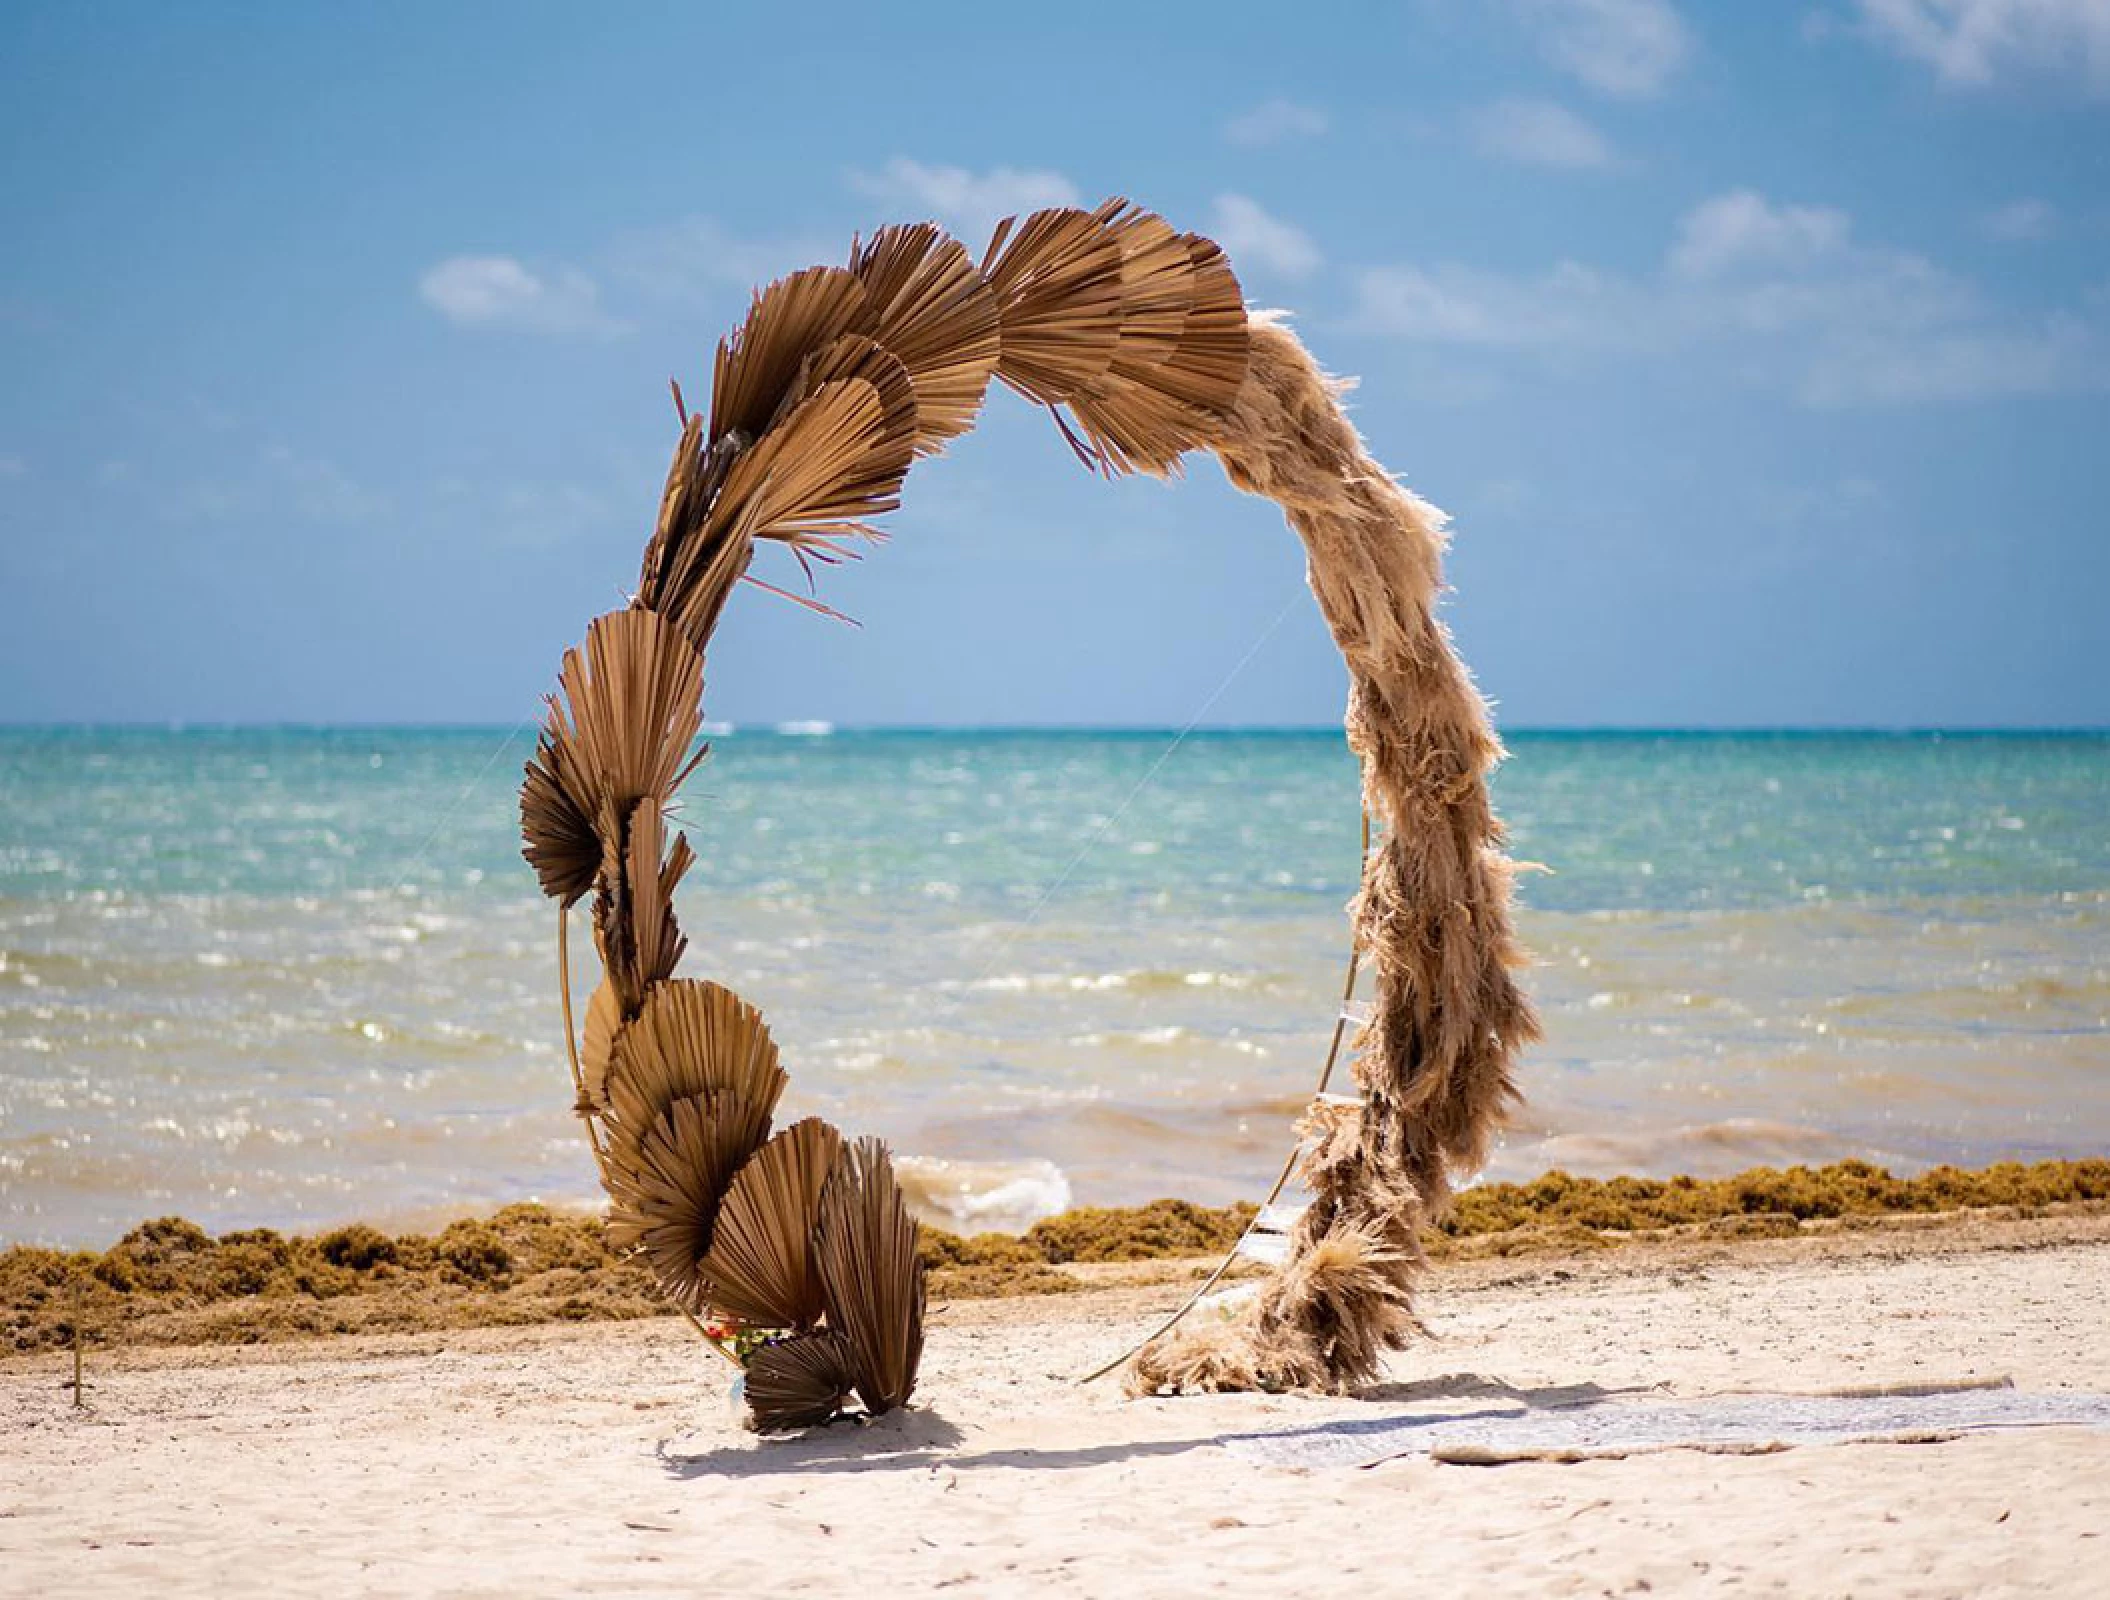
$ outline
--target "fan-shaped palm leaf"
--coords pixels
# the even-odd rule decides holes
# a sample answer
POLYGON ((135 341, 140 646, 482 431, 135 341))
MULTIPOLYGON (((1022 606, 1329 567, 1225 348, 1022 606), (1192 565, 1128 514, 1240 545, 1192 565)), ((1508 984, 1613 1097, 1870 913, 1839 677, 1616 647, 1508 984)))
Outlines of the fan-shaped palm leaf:
POLYGON ((869 318, 865 291, 857 276, 842 268, 812 267, 778 280, 756 294, 744 324, 719 345, 715 364, 709 434, 714 441, 737 431, 753 439, 769 427, 796 378, 801 363, 813 351, 842 334, 859 329, 869 318))
POLYGON ((676 834, 672 847, 663 851, 665 824, 658 799, 640 800, 632 810, 627 841, 627 869, 608 892, 596 897, 595 912, 604 963, 622 1014, 634 1016, 652 987, 671 977, 687 946, 673 911, 673 892, 695 858, 684 834, 676 834))
POLYGON ((673 622, 700 652, 705 649, 732 588, 745 573, 752 555, 752 543, 731 523, 712 523, 709 515, 727 471, 743 445, 739 436, 706 442, 702 415, 685 416, 683 433, 672 458, 657 521, 643 559, 635 605, 658 612, 673 622))
POLYGON ((607 1080, 616 1035, 624 1023, 613 986, 604 976, 591 995, 586 1008, 580 1050, 581 1081, 587 1100, 596 1109, 605 1113, 608 1108, 607 1080))
POLYGON ((924 1271, 917 1254, 917 1224, 909 1213, 883 1141, 867 1137, 843 1148, 820 1200, 819 1261, 828 1323, 845 1334, 853 1347, 857 1393, 875 1415, 906 1403, 915 1385, 923 1345, 924 1271))
POLYGON ((622 828, 640 800, 669 797, 696 758, 689 754, 701 721, 702 658, 681 632, 651 611, 632 610, 603 615, 590 623, 585 645, 565 652, 558 695, 551 696, 536 758, 528 765, 522 798, 523 851, 548 893, 570 905, 585 893, 620 841, 622 828), (594 840, 592 866, 585 862, 588 838, 594 840))
POLYGON ((768 1138, 770 1120, 768 1107, 731 1090, 713 1090, 672 1101, 639 1137, 612 1138, 604 1167, 611 1202, 607 1233, 616 1249, 639 1251, 662 1292, 690 1311, 700 1310, 708 1298, 701 1266, 713 1244, 713 1227, 732 1176, 768 1138))
POLYGON ((1230 413, 1245 382, 1250 362, 1250 331, 1240 285, 1226 255, 1212 239, 1189 232, 1182 235, 1195 269, 1195 291, 1176 349, 1155 378, 1160 388, 1208 416, 1223 417, 1230 413))
MULTIPOLYGON (((870 378, 858 377, 825 382, 803 397, 733 464, 712 516, 749 527, 753 538, 777 540, 832 561, 847 553, 838 541, 845 535, 872 535, 867 520, 899 506, 899 489, 913 458, 914 426, 903 432, 897 393, 884 393, 870 378)), ((891 370, 901 385, 907 381, 898 363, 891 370)))
POLYGON ((803 1330, 815 1325, 822 1313, 822 1294, 814 1247, 814 1233, 820 1197, 842 1145, 841 1135, 826 1122, 810 1117, 782 1130, 748 1160, 731 1182, 717 1219, 710 1251, 702 1265, 708 1301, 717 1310, 752 1325, 803 1330))
POLYGON ((1002 350, 997 299, 962 245, 931 223, 888 226, 852 250, 851 270, 865 287, 869 310, 861 328, 900 359, 915 385, 919 453, 930 453, 971 428, 1002 350))
POLYGON ((1163 475, 1176 469, 1178 455, 1207 441, 1219 396, 1185 369, 1173 366, 1191 317, 1219 286, 1197 269, 1188 241, 1155 215, 1114 199, 1094 213, 1121 245, 1123 298, 1120 340, 1107 371, 1081 388, 1071 404, 1102 468, 1110 472, 1141 470, 1163 475))
POLYGON ((676 1100, 724 1090, 772 1115, 788 1080, 762 1013, 732 991, 714 982, 683 979, 658 984, 647 994, 639 1014, 621 1028, 614 1038, 605 1083, 612 1139, 640 1136, 676 1100))
POLYGON ((906 440, 912 445, 918 433, 919 402, 914 384, 906 365, 879 341, 861 333, 839 336, 811 352, 801 364, 797 378, 776 419, 785 421, 800 402, 827 384, 857 378, 871 384, 880 401, 884 417, 884 432, 891 444, 906 440))
POLYGON ((1053 406, 1066 401, 1110 366, 1120 338, 1122 291, 1120 243, 1095 215, 1071 207, 1037 211, 1014 229, 1011 219, 999 225, 983 262, 983 273, 999 303, 1002 349, 997 371, 1003 381, 1030 398, 1053 406))
POLYGON ((851 1348, 845 1337, 831 1330, 820 1330, 765 1344, 749 1358, 744 1391, 758 1431, 794 1429, 822 1425, 837 1416, 854 1385, 851 1348))
POLYGON ((591 816, 575 798, 565 770, 567 742, 555 733, 555 710, 539 735, 535 757, 526 765, 520 800, 523 855, 535 872, 544 894, 570 907, 591 890, 604 853, 591 816))

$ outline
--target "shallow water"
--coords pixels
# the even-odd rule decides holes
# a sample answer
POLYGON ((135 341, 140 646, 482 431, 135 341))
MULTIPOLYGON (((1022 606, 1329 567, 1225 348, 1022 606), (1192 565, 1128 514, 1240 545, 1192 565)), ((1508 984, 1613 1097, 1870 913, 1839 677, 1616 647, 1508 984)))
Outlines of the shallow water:
MULTIPOLYGON (((794 1076, 788 1106, 893 1138, 931 1212, 962 1226, 1016 1224, 1064 1203, 1248 1196, 1271 1178, 1322 1055, 1337 1005, 1357 855, 1357 774, 1336 733, 1203 734, 1123 733, 758 733, 720 735, 681 806, 701 859, 680 893, 692 974, 726 980, 767 1010, 794 1076)), ((177 1210, 216 1228, 368 1218, 411 1224, 510 1199, 590 1200, 556 1016, 553 913, 517 856, 513 793, 531 730, 0 730, 0 1238, 99 1244, 144 1215, 177 1210)), ((2110 1148, 2110 737, 1520 735, 1496 785, 1517 855, 1550 868, 1522 879, 1522 921, 1548 1037, 1523 1063, 1528 1104, 1489 1171, 1698 1172, 1862 1154, 1901 1167, 2110 1148)))

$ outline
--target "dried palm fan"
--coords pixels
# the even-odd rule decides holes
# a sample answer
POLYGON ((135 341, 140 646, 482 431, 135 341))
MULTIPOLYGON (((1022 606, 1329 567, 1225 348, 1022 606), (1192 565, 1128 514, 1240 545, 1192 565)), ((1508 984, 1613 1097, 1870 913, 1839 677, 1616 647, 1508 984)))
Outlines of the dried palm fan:
POLYGON ((824 1309, 814 1236, 821 1196, 842 1145, 841 1135, 825 1121, 810 1117, 783 1130, 756 1151, 733 1179, 719 1212, 711 1248, 701 1267, 714 1308, 752 1326, 806 1330, 819 1322, 824 1309))
POLYGON ((1250 321, 1220 249, 1120 200, 1093 212, 1061 207, 1002 224, 979 262, 930 224, 881 230, 840 268, 812 268, 768 286, 718 351, 709 413, 683 419, 631 612, 595 622, 584 652, 572 651, 521 794, 526 853, 546 892, 567 908, 589 893, 606 976, 588 1016, 587 1062, 573 1071, 622 1234, 644 1252, 672 1296, 752 1322, 806 1331, 827 1316, 829 1340, 788 1340, 762 1365, 771 1415, 815 1415, 840 1403, 841 1338, 861 1396, 876 1410, 908 1396, 920 1351, 921 1281, 913 1269, 914 1231, 880 1146, 843 1151, 835 1130, 809 1120, 757 1148, 782 1080, 770 1051, 766 1089, 712 1075, 718 1042, 665 1031, 654 1007, 684 949, 671 898, 692 857, 681 837, 666 848, 661 813, 684 772, 700 716, 702 653, 759 540, 786 545, 803 564, 843 558, 895 504, 909 463, 970 427, 990 375, 1053 411, 1079 457, 1102 472, 1171 472, 1184 449, 1211 448, 1237 486, 1275 499, 1308 548, 1310 581, 1352 674, 1348 732, 1384 842, 1368 859, 1353 930, 1379 981, 1375 1017, 1357 1038, 1361 1105, 1333 1115, 1305 1163, 1317 1196, 1253 1314, 1212 1352, 1187 1341, 1145 1351, 1137 1380, 1342 1386, 1366 1378, 1409 1331, 1419 1226, 1445 1201, 1452 1172, 1475 1163, 1512 1095, 1511 1062, 1536 1025, 1513 980, 1507 870, 1484 779, 1499 752, 1482 705, 1433 615, 1442 546, 1439 515, 1398 488, 1362 448, 1329 381, 1286 328, 1250 321))
POLYGON ((596 930, 608 981, 613 987, 618 1008, 625 1017, 635 1014, 653 987, 671 977, 687 945, 673 914, 672 894, 695 857, 684 835, 677 834, 671 851, 663 849, 664 823, 661 799, 641 799, 631 811, 620 871, 604 870, 602 886, 596 897, 596 930))
POLYGON ((918 453, 932 453, 971 428, 1002 351, 998 301, 963 246, 930 223, 884 228, 852 250, 851 269, 865 289, 869 315, 859 327, 906 368, 915 389, 918 453))
POLYGON ((840 1414, 854 1387, 853 1357, 849 1341, 837 1331, 821 1330, 767 1343, 757 1350, 748 1363, 745 1392, 758 1431, 799 1429, 825 1424, 840 1414))
POLYGON ((874 1416, 906 1404, 913 1391, 922 1352, 926 1280, 917 1252, 918 1229, 896 1180, 886 1145, 868 1136, 842 1148, 820 1199, 819 1265, 829 1324, 845 1333, 852 1350, 857 1393, 874 1416))
POLYGON ((714 439, 737 433, 757 440, 772 424, 803 363, 815 351, 869 320, 869 303, 861 280, 849 270, 814 266, 779 280, 756 294, 745 322, 719 345, 715 364, 709 430, 714 439))
POLYGON ((675 1303, 695 1312, 706 1303, 702 1262, 710 1249, 721 1203, 735 1174, 768 1137, 772 1115, 787 1079, 760 1013, 717 984, 678 980, 655 985, 636 1018, 616 1029, 609 1051, 601 1108, 609 1131, 603 1175, 611 1198, 610 1235, 617 1248, 640 1250, 661 1289, 675 1303))
POLYGON ((844 535, 870 535, 869 519, 898 507, 899 488, 913 458, 916 414, 912 387, 901 364, 867 340, 844 340, 815 355, 821 361, 837 348, 854 344, 864 347, 864 369, 853 376, 825 379, 792 391, 777 424, 731 466, 712 518, 745 528, 750 537, 772 539, 825 560, 840 560, 844 535))
POLYGON ((1161 218, 1116 199, 1093 215, 1120 246, 1122 301, 1118 343, 1106 371, 1081 386, 1070 402, 1098 465, 1110 474, 1142 471, 1162 476, 1176 472, 1179 455, 1208 441, 1215 418, 1231 408, 1246 372, 1246 319, 1236 280, 1213 242, 1174 232, 1161 218))
POLYGON ((1099 217, 1075 208, 1058 208, 1035 213, 1014 229, 1011 220, 999 225, 983 261, 983 273, 998 300, 1002 336, 998 378, 1030 399, 1052 406, 1069 401, 1082 387, 1109 371, 1121 340, 1123 296, 1121 243, 1099 217))
POLYGON ((551 696, 536 755, 527 768, 521 797, 525 854, 547 894, 570 906, 593 888, 610 848, 621 849, 623 829, 640 801, 665 802, 693 763, 689 749, 701 725, 702 654, 651 611, 632 610, 604 615, 590 623, 585 646, 565 652, 560 679, 561 696, 551 696))
POLYGON ((728 469, 747 441, 740 434, 706 439, 704 417, 684 415, 682 435, 671 463, 655 528, 645 550, 634 607, 666 616, 689 640, 699 653, 706 647, 733 588, 747 572, 754 551, 751 529, 722 522, 712 523, 709 517, 728 469))
POLYGON ((714 1090, 677 1099, 650 1124, 628 1136, 610 1139, 604 1163, 604 1182, 611 1201, 607 1236, 618 1250, 640 1252, 663 1295, 687 1311, 700 1312, 715 1298, 706 1268, 724 1198, 735 1174, 769 1136, 769 1109, 730 1090, 714 1090))
POLYGON ((587 1007, 580 1042, 581 1073, 584 1097, 593 1109, 605 1112, 608 1106, 607 1075, 613 1052, 615 1035, 624 1022, 613 986, 605 976, 594 990, 587 1007))
POLYGON ((732 1090, 772 1114, 787 1082, 775 1044, 759 1011, 728 989, 712 982, 682 979, 661 983, 652 989, 637 1017, 621 1027, 612 1039, 603 1108, 613 1130, 643 1129, 677 1099, 715 1090, 732 1090))

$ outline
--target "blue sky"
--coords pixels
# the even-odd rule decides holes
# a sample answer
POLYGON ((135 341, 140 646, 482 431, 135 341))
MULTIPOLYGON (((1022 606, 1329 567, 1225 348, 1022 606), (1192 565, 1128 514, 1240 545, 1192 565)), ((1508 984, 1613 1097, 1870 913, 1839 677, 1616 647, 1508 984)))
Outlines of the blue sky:
MULTIPOLYGON (((1356 415, 1379 457, 1456 518, 1448 618, 1506 724, 2110 724, 2110 0, 1826 0, 1676 5, 1667 0, 1429 0, 1388 6, 722 7, 7 6, 0 34, 0 719, 501 721, 532 712, 562 649, 632 581, 675 429, 666 378, 702 395, 711 350, 756 281, 841 255, 856 229, 935 214, 978 247, 995 215, 1124 192, 1224 241, 1254 303, 1288 308, 1327 365, 1361 379, 1356 415)), ((1204 459, 1179 483, 1093 481, 1024 405, 995 389, 982 427, 913 474, 889 544, 825 584, 856 630, 744 590, 711 653, 707 714, 728 721, 1182 723, 1325 723, 1339 714, 1343 677, 1307 598, 1295 539, 1204 459)))

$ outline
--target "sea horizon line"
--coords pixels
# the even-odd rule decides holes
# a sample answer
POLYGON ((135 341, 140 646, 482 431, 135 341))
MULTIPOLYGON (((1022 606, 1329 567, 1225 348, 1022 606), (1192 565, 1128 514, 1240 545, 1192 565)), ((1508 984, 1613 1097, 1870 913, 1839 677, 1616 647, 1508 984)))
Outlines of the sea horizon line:
MULTIPOLYGON (((1219 737, 1343 735, 1340 723, 1203 723, 1190 726, 1152 722, 847 722, 816 718, 705 721, 703 737, 960 736, 1219 737)), ((1551 723, 1509 724, 1498 730, 1503 738, 1680 737, 1873 738, 2110 737, 2110 724, 2016 723, 1551 723)), ((0 719, 0 736, 29 734, 162 733, 506 733, 507 722, 475 719, 396 720, 380 719, 171 719, 0 719)), ((534 723, 531 718, 511 726, 524 735, 534 723)))

